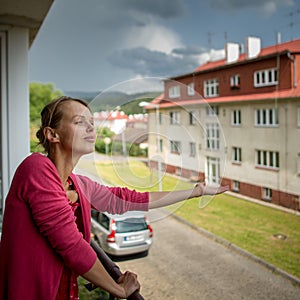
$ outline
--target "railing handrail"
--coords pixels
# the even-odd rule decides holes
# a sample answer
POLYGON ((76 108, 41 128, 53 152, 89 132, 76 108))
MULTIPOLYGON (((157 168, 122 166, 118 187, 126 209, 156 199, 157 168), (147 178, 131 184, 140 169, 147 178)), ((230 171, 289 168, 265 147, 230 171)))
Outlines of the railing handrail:
MULTIPOLYGON (((98 258, 106 270, 115 281, 117 282, 119 278, 122 274, 119 267, 115 264, 103 250, 94 240, 91 240, 91 246, 96 253, 98 258)), ((137 290, 126 299, 131 300, 144 300, 144 299, 137 290)))

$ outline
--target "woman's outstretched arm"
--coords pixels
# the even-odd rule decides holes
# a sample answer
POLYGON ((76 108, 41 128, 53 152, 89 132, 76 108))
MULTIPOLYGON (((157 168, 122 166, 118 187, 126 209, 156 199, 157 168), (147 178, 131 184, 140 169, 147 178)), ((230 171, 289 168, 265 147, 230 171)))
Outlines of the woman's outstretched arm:
POLYGON ((216 195, 225 192, 229 190, 229 186, 222 186, 216 187, 210 186, 206 186, 202 183, 197 183, 192 189, 161 192, 149 192, 149 209, 157 208, 167 206, 184 200, 202 196, 203 195, 216 195))

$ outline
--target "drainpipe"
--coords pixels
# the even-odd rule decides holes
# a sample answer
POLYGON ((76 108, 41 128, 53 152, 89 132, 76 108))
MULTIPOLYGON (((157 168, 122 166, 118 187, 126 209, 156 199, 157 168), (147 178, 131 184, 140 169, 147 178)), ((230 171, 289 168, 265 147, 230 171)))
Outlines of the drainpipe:
POLYGON ((293 75, 294 73, 293 82, 293 87, 296 88, 297 86, 297 75, 296 77, 297 73, 296 75, 297 70, 296 65, 296 61, 295 56, 292 56, 290 52, 287 52, 287 56, 293 63, 293 72, 294 70, 293 75))

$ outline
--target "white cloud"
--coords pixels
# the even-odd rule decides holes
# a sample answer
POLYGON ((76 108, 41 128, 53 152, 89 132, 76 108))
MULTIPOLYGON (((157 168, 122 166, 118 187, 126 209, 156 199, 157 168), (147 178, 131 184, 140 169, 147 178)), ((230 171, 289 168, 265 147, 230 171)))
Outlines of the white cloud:
POLYGON ((124 48, 128 47, 129 48, 144 47, 150 50, 154 51, 158 51, 166 53, 170 53, 174 48, 181 47, 182 45, 180 38, 175 32, 163 26, 158 24, 150 23, 145 26, 141 27, 133 27, 129 29, 126 37, 124 43, 124 48))

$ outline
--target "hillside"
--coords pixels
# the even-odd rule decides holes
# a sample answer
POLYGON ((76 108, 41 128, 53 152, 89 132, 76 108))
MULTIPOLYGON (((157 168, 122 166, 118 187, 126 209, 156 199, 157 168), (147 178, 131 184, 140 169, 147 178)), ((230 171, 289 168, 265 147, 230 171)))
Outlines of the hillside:
POLYGON ((138 105, 140 102, 145 101, 150 102, 162 92, 147 92, 132 94, 128 94, 121 92, 114 91, 102 93, 100 92, 87 92, 73 91, 69 91, 64 93, 65 95, 76 98, 80 98, 85 100, 90 103, 90 105, 93 111, 113 110, 119 107, 127 114, 143 113, 143 108, 138 105))

